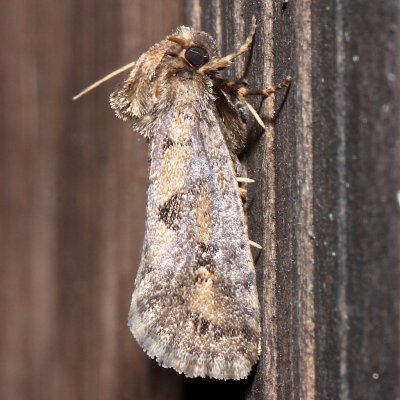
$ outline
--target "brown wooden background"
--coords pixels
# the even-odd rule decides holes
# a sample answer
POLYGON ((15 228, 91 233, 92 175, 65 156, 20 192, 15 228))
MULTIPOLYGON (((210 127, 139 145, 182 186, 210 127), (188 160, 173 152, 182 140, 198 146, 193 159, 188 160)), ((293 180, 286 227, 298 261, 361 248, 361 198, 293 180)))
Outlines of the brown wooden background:
MULTIPOLYGON (((0 57, 0 299, 1 321, 0 348, 0 400, 79 400, 243 398, 265 399, 399 399, 399 241, 400 179, 399 106, 400 6, 396 0, 369 2, 358 0, 313 1, 249 0, 186 0, 185 11, 183 1, 163 0, 101 1, 96 0, 52 2, 44 0, 19 0, 0 4, 0 31, 3 50, 0 57), (243 382, 217 382, 186 379, 157 365, 140 351, 125 324, 143 233, 146 175, 146 144, 114 117, 108 106, 108 95, 117 82, 109 83, 75 103, 70 98, 88 83, 133 59, 184 21, 217 37, 223 54, 235 48, 247 35, 252 14, 258 18, 259 25, 251 59, 240 59, 231 70, 232 77, 246 75, 249 83, 258 86, 277 81, 290 73, 295 78, 278 118, 263 136, 254 121, 249 124, 249 133, 254 139, 246 157, 250 175, 257 180, 250 194, 250 238, 263 244, 265 250, 257 258, 259 290, 263 306, 263 354, 255 373, 243 382)), ((260 106, 259 98, 252 103, 264 114, 271 114, 283 101, 282 94, 260 106)))
POLYGON ((182 2, 147 0, 123 1, 73 1, 20 0, 1 3, 0 30, 3 44, 1 58, 1 129, 0 156, 1 196, 1 274, 0 301, 1 313, 0 400, 154 399, 179 398, 181 376, 157 367, 137 346, 126 325, 128 308, 143 237, 144 209, 147 166, 146 144, 129 130, 129 126, 116 119, 108 104, 108 95, 118 82, 111 82, 76 103, 70 98, 92 81, 135 58, 182 22, 184 18, 182 2))

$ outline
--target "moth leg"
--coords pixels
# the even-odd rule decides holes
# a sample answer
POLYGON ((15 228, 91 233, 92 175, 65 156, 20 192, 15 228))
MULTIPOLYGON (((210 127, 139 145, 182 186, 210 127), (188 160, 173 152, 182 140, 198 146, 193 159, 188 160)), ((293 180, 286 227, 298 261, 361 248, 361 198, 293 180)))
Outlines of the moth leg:
POLYGON ((244 206, 247 201, 247 189, 240 187, 239 188, 239 193, 243 206, 244 206))
MULTIPOLYGON (((245 100, 245 97, 252 95, 261 95, 265 98, 269 97, 272 94, 280 90, 289 86, 292 80, 291 76, 287 76, 287 77, 276 85, 260 89, 253 89, 245 87, 239 88, 237 94, 238 99, 244 102, 247 106, 249 110, 263 129, 265 129, 265 125, 261 118, 257 112, 252 106, 252 105, 245 100)), ((274 121, 276 117, 275 111, 269 119, 272 121, 274 121)))
POLYGON ((237 178, 237 182, 242 183, 252 183, 256 182, 252 179, 245 177, 237 177, 236 180, 237 178))
POLYGON ((249 240, 249 245, 258 249, 262 249, 262 246, 259 244, 251 240, 249 240))
POLYGON ((286 78, 277 84, 276 85, 260 89, 256 89, 248 88, 243 86, 239 87, 237 92, 237 96, 240 100, 244 100, 244 98, 250 95, 261 95, 265 97, 266 98, 270 96, 272 94, 280 90, 289 86, 292 79, 289 75, 286 78))
MULTIPOLYGON (((214 85, 236 97, 246 105, 258 123, 265 129, 265 125, 261 118, 257 112, 252 106, 251 104, 246 101, 246 96, 256 95, 260 95, 266 98, 272 94, 280 90, 289 86, 292 79, 289 75, 287 77, 276 85, 260 89, 250 88, 247 87, 240 82, 218 78, 213 79, 214 85)), ((273 115, 269 120, 274 120, 276 115, 273 115)))
POLYGON ((232 60, 247 51, 251 47, 256 29, 256 25, 257 26, 255 17, 253 15, 251 32, 244 43, 237 50, 230 54, 223 57, 212 60, 207 63, 198 69, 198 72, 203 74, 220 71, 230 66, 232 62, 232 60))
POLYGON ((213 84, 222 90, 231 94, 237 97, 241 101, 245 101, 246 96, 255 95, 260 95, 266 98, 277 91, 289 86, 291 81, 292 81, 292 77, 288 76, 283 80, 274 86, 259 89, 246 87, 243 83, 236 81, 220 78, 213 78, 213 84))
MULTIPOLYGON (((239 186, 239 194, 244 205, 246 203, 247 199, 247 189, 244 188, 239 186)), ((246 184, 255 182, 254 180, 246 177, 238 177, 236 178, 239 185, 244 183, 246 184)))

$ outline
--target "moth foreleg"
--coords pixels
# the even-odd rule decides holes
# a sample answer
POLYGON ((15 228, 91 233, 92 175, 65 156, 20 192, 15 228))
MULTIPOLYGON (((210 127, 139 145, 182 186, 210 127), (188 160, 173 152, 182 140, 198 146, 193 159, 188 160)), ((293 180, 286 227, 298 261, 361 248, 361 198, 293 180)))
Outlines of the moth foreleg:
POLYGON ((216 72, 224 69, 230 66, 232 62, 232 60, 247 51, 251 47, 256 29, 256 20, 253 16, 252 23, 252 27, 251 32, 244 43, 234 52, 223 57, 214 59, 200 67, 197 72, 202 74, 216 72))

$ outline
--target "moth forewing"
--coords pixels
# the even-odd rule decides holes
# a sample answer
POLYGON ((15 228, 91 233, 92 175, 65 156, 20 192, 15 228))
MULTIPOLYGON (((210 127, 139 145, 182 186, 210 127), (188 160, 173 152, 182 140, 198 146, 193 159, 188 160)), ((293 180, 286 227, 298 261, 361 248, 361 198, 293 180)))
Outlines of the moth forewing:
POLYGON ((146 222, 146 241, 137 277, 131 307, 129 325, 135 337, 148 354, 165 367, 171 367, 191 377, 206 376, 222 379, 240 379, 246 377, 259 356, 260 323, 254 267, 249 248, 247 231, 231 156, 225 143, 218 116, 210 94, 204 94, 201 82, 176 80, 173 84, 176 95, 182 98, 190 93, 196 96, 184 107, 172 107, 161 114, 153 126, 153 134, 149 146, 150 157, 148 199, 146 222), (207 98, 211 102, 206 110, 202 106, 207 98))

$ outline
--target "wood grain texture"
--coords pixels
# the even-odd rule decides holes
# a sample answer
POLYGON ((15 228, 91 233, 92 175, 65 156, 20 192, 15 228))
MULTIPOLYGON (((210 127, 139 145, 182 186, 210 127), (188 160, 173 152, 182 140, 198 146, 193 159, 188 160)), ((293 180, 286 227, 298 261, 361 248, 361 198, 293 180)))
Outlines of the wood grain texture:
MULTIPOLYGON (((235 383, 202 385, 187 382, 186 390, 199 391, 199 385, 207 393, 231 394, 233 398, 276 399, 391 399, 399 397, 399 221, 400 155, 399 106, 399 4, 394 1, 373 4, 350 0, 338 0, 334 2, 289 1, 286 6, 280 1, 214 1, 191 0, 186 2, 188 19, 195 26, 216 36, 222 53, 229 53, 242 42, 249 30, 251 18, 255 14, 259 24, 250 61, 241 60, 230 69, 229 76, 240 76, 245 72, 250 86, 260 86, 279 81, 290 73, 294 81, 275 123, 269 124, 263 136, 256 123, 250 122, 249 132, 255 143, 246 154, 249 176, 257 180, 250 193, 250 239, 263 243, 264 251, 257 258, 259 289, 263 310, 263 352, 255 374, 238 389, 235 383)), ((256 98, 252 104, 265 116, 282 104, 283 96, 281 92, 277 97, 261 104, 256 98)))
POLYGON ((108 104, 108 95, 118 82, 111 82, 77 102, 70 100, 83 87, 114 69, 132 60, 183 22, 183 4, 179 1, 65 1, 56 3, 46 0, 3 2, 0 6, 0 30, 4 47, 0 60, 1 81, 0 88, 0 183, 0 243, 1 253, 0 286, 0 307, 2 318, 2 330, 0 338, 0 398, 9 400, 86 399, 172 399, 181 397, 181 377, 156 365, 137 345, 127 327, 127 315, 143 238, 147 161, 146 143, 131 132, 130 127, 115 118, 108 104))

